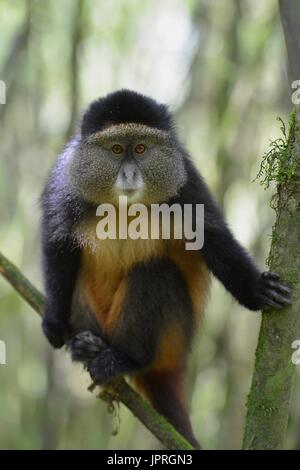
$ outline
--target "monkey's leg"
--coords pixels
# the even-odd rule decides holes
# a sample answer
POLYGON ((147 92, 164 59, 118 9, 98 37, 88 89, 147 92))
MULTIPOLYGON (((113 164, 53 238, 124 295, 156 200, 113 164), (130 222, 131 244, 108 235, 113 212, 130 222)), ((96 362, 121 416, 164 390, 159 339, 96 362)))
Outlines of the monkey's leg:
POLYGON ((193 319, 192 306, 185 280, 176 265, 169 258, 161 258, 144 263, 137 264, 129 274, 127 279, 125 296, 113 328, 108 338, 94 336, 89 333, 80 333, 73 338, 69 344, 73 359, 82 361, 90 373, 93 380, 100 384, 118 375, 127 374, 149 367, 156 357, 161 337, 176 323, 185 337, 192 335, 193 319))
POLYGON ((149 400, 153 407, 171 423, 197 450, 200 446, 194 435, 188 413, 184 391, 183 382, 183 376, 182 372, 178 370, 168 371, 151 371, 137 374, 134 380, 138 388, 149 400))

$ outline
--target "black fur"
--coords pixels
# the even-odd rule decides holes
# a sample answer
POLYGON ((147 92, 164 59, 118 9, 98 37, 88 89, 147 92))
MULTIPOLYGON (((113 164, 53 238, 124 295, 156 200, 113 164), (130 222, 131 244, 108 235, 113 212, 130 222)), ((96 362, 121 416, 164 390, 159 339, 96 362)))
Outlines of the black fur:
POLYGON ((193 329, 193 317, 191 301, 185 281, 181 273, 175 264, 167 258, 160 258, 137 264, 128 277, 128 286, 121 315, 112 339, 112 344, 132 357, 143 366, 151 363, 154 358, 159 335, 170 328, 174 322, 180 324, 186 337, 191 337, 193 329))
POLYGON ((47 301, 42 323, 43 329, 50 342, 54 347, 58 348, 64 345, 71 333, 69 323, 73 292, 80 264, 80 250, 72 245, 68 240, 57 243, 50 243, 44 242, 43 251, 43 268, 46 290, 46 295, 47 301))
POLYGON ((173 122, 172 117, 166 105, 158 103, 150 98, 130 90, 121 90, 110 94, 93 102, 83 116, 81 131, 84 137, 101 130, 109 125, 125 123, 137 123, 164 130, 170 130, 173 126, 173 122))

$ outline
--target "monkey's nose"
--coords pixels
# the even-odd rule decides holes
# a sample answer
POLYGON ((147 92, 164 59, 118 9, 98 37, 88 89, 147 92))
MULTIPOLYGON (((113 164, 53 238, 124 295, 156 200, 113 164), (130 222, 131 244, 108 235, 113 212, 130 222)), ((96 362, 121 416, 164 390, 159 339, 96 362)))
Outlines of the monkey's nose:
POLYGON ((122 175, 123 179, 129 181, 133 181, 137 179, 138 173, 136 168, 134 167, 125 167, 127 168, 123 168, 122 175))
POLYGON ((123 165, 119 172, 116 183, 116 187, 122 190, 128 191, 129 190, 135 190, 140 189, 143 185, 143 178, 141 173, 138 167, 133 163, 128 162, 123 165))

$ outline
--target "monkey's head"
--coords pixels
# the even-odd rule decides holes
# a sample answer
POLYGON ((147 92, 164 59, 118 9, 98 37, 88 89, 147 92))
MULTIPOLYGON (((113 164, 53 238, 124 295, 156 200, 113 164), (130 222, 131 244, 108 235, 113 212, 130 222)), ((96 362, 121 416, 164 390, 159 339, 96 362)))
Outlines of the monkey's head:
POLYGON ((186 180, 183 154, 176 136, 171 115, 165 105, 159 104, 149 98, 132 91, 122 90, 111 94, 92 103, 83 117, 80 141, 70 162, 71 181, 74 187, 86 201, 98 204, 104 202, 114 202, 119 195, 127 195, 130 202, 157 203, 165 201, 176 195, 186 180))

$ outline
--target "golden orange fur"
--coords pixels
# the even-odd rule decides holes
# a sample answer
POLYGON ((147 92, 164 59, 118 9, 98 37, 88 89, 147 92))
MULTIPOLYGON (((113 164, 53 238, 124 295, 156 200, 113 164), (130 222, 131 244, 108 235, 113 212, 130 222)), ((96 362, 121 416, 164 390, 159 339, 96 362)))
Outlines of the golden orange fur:
MULTIPOLYGON (((78 240, 82 247, 82 265, 79 282, 89 307, 96 317, 105 331, 111 333, 116 322, 126 291, 126 277, 135 264, 157 257, 168 256, 180 270, 186 282, 192 303, 196 320, 200 319, 204 309, 210 282, 210 275, 198 252, 185 250, 185 240, 147 239, 111 239, 99 240, 96 235, 96 225, 99 220, 93 217, 78 228, 78 240)), ((176 335, 177 343, 181 341, 179 331, 173 331, 170 335, 176 335)), ((162 338, 164 344, 170 343, 166 338, 162 338)), ((161 349, 165 352, 166 346, 161 345, 161 349)), ((170 324, 170 332, 173 329, 170 324)), ((167 357, 163 353, 161 356, 167 357)))

